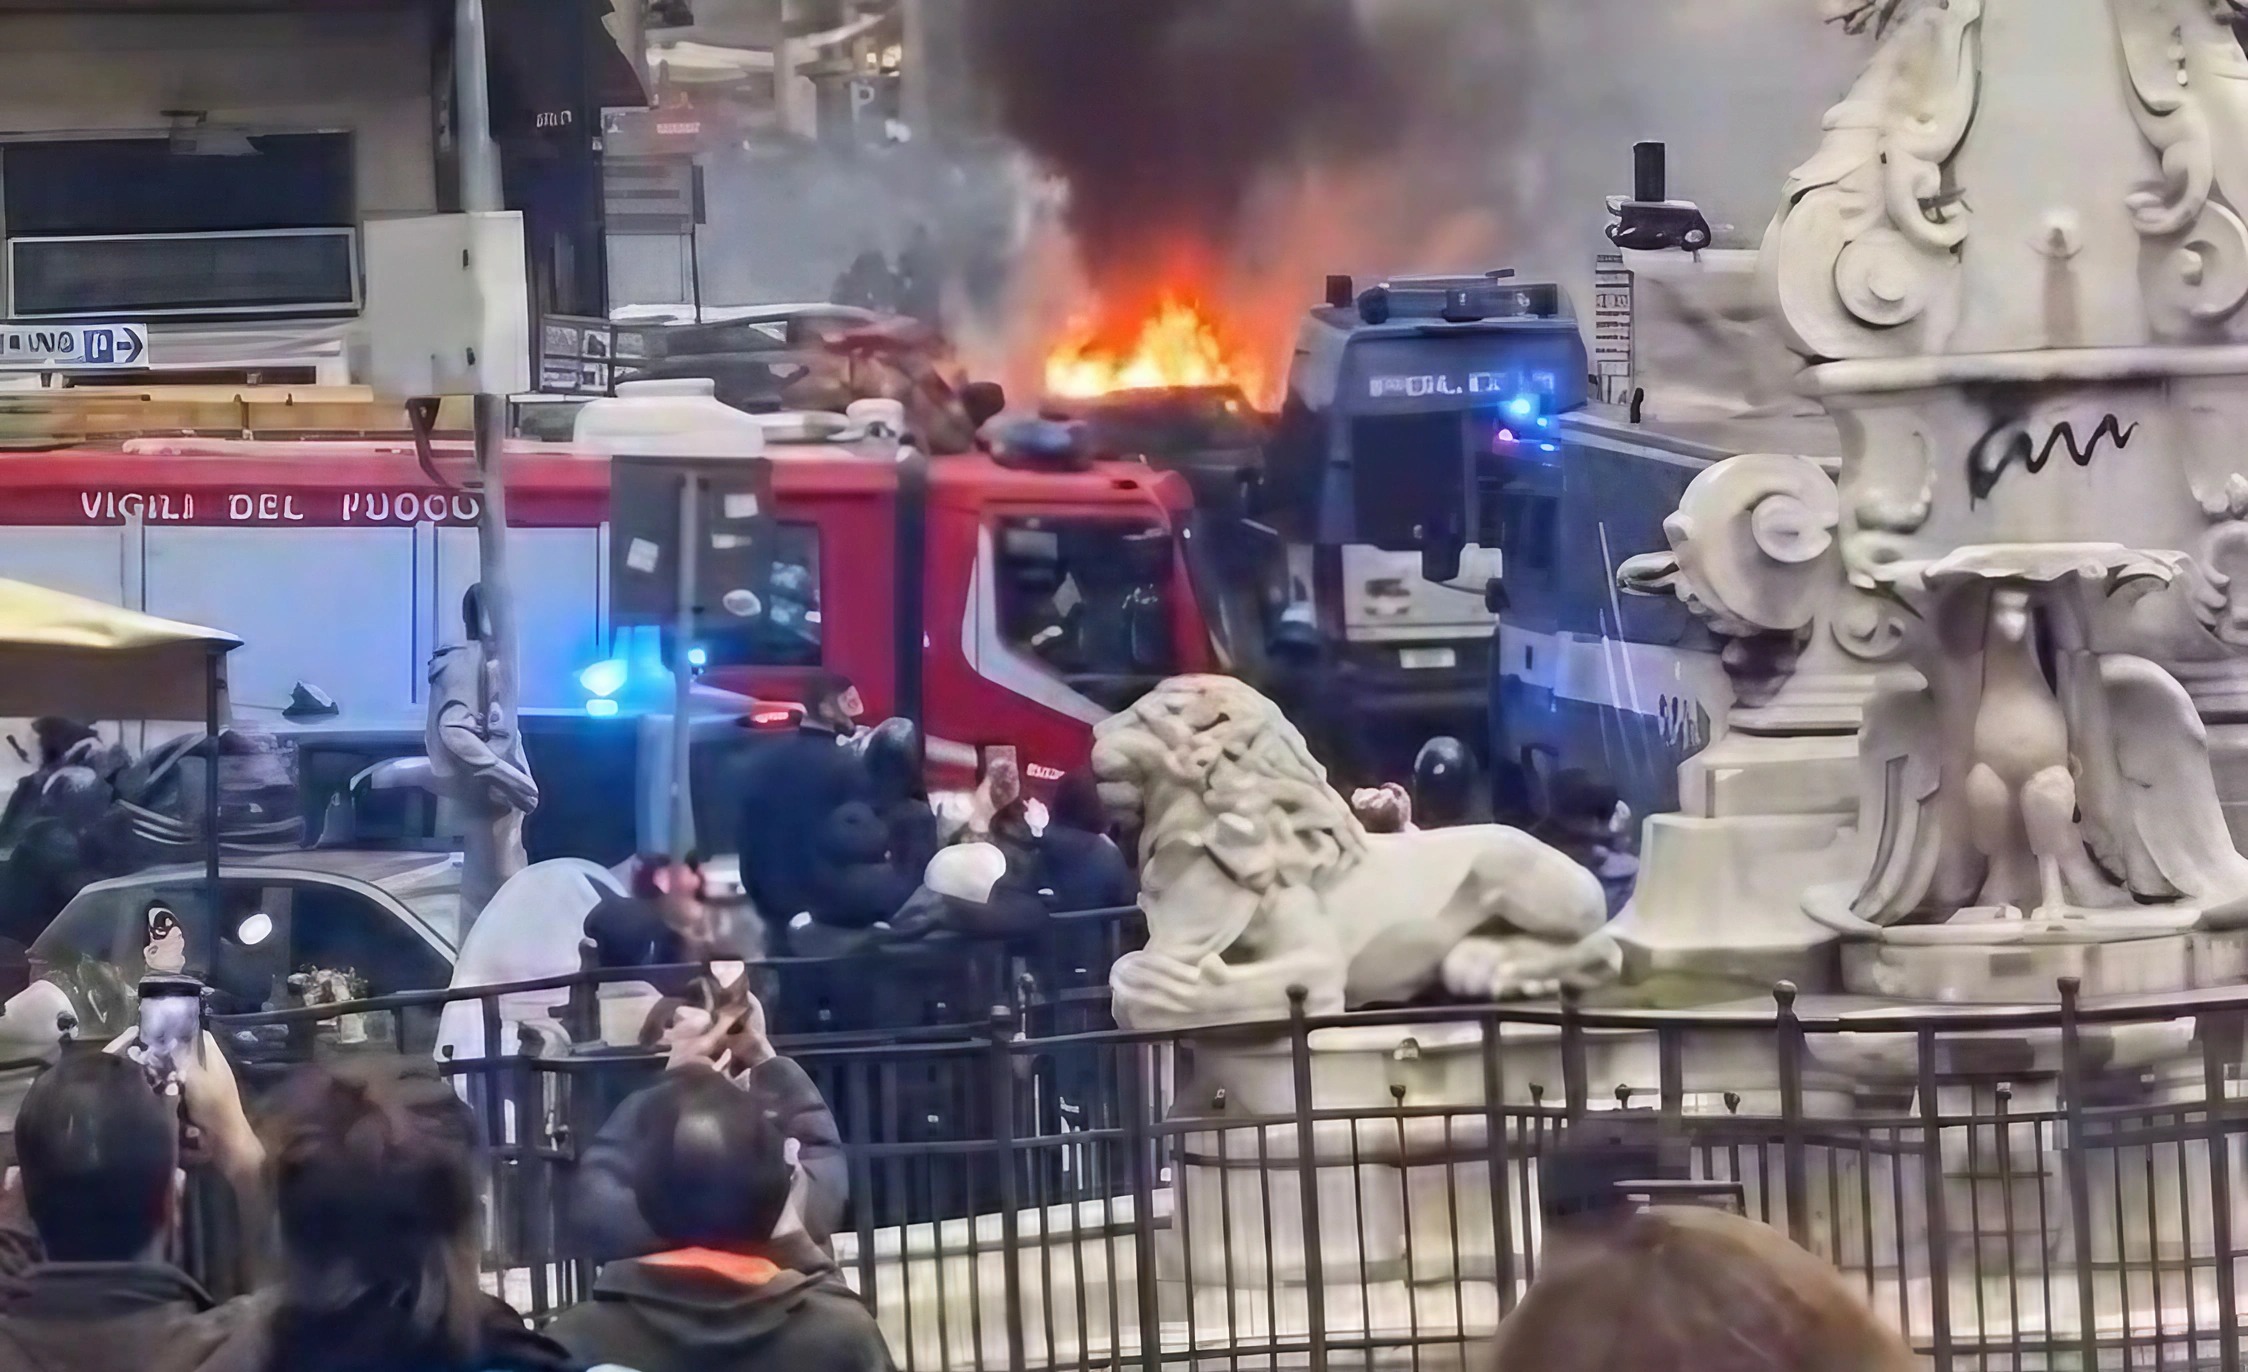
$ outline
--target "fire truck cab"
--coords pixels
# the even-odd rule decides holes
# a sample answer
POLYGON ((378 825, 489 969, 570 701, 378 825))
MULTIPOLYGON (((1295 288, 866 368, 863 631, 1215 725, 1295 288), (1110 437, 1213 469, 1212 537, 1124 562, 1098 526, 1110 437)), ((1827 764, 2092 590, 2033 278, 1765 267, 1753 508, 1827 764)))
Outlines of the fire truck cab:
MULTIPOLYGON (((776 528, 757 590, 759 611, 693 645, 708 683, 786 708, 816 668, 849 676, 875 719, 918 706, 938 780, 966 780, 985 749, 1011 746, 1029 782, 1048 785, 1088 757, 1091 725, 1168 674, 1214 669, 1217 658, 1181 544, 1192 497, 1182 477, 1112 461, 1062 471, 1010 465, 983 454, 932 459, 843 443, 777 441, 770 446, 776 528)), ((477 578, 477 496, 438 484, 404 439, 269 442, 137 438, 111 446, 0 456, 0 573, 183 620, 227 625, 247 641, 230 664, 235 701, 278 713, 299 682, 317 687, 351 718, 413 722, 427 703, 426 664, 435 646, 458 639, 461 593, 477 578)), ((661 654, 636 655, 610 618, 610 464, 559 445, 513 444, 506 461, 524 709, 617 715, 634 667, 661 654)))
POLYGON ((817 667, 839 672, 858 686, 872 718, 911 714, 923 720, 933 766, 957 779, 989 747, 1012 747, 1029 781, 1050 784, 1088 757, 1091 727, 1171 674, 1214 670, 1216 657, 1180 542, 1192 501, 1183 479, 1130 463, 1095 463, 1078 470, 1023 467, 982 454, 898 460, 780 447, 771 450, 776 532, 759 612, 699 642, 709 682, 765 701, 798 699, 805 680, 817 667), (807 601, 795 588, 817 588, 807 601))

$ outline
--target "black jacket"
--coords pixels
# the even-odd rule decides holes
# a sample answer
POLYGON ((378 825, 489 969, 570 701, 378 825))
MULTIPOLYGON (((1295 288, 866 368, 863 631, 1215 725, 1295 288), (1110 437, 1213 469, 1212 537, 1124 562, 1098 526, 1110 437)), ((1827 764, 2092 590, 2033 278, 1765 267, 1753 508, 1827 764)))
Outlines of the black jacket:
POLYGON ((840 929, 865 929, 892 919, 917 889, 919 869, 910 874, 891 860, 889 830, 870 804, 851 800, 831 813, 820 836, 819 862, 814 871, 810 912, 817 924, 840 929))
POLYGON ((590 1365, 612 1364, 642 1372, 892 1372, 893 1362, 876 1320, 859 1299, 830 1274, 809 1274, 785 1268, 756 1282, 707 1270, 628 1261, 609 1264, 599 1276, 591 1299, 562 1314, 549 1330, 575 1357, 590 1365))
POLYGON ((670 966, 692 961, 686 941, 666 923, 651 901, 636 896, 612 894, 603 897, 584 920, 584 936, 595 943, 601 966, 612 968, 670 966))
POLYGON ((794 916, 813 907, 819 861, 818 843, 835 811, 848 802, 870 798, 870 783, 863 761, 826 728, 806 725, 750 755, 741 777, 738 843, 743 882, 760 915, 772 928, 785 928, 794 916))
MULTIPOLYGON (((788 1136, 799 1142, 798 1163, 806 1180, 802 1220, 808 1235, 788 1256, 793 1266, 816 1267, 828 1263, 819 1246, 826 1243, 841 1220, 848 1196, 849 1165, 834 1117, 812 1079, 791 1059, 777 1056, 753 1070, 749 1086, 788 1136)), ((596 1261, 642 1257, 663 1247, 642 1217, 632 1187, 632 1140, 655 1088, 649 1088, 622 1101, 581 1156, 570 1202, 572 1228, 580 1254, 596 1261)))
POLYGON ((53 1263, 36 1265, 0 1289, 0 1367, 10 1372, 194 1372, 205 1367, 242 1321, 241 1303, 218 1307, 199 1285, 177 1269, 161 1263, 53 1263))
POLYGON ((1053 911, 1072 912, 1133 906, 1138 900, 1138 882, 1120 848, 1105 836, 1052 822, 1040 837, 1038 847, 1041 880, 1053 911))

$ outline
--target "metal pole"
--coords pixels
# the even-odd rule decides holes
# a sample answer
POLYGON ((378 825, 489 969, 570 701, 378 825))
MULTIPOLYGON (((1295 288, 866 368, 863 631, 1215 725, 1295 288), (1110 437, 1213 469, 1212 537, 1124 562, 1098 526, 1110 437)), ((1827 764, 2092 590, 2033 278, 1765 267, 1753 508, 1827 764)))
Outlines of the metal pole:
POLYGON ((700 325, 704 319, 704 296, 700 250, 700 231, 707 219, 707 191, 706 176, 697 154, 689 158, 690 186, 690 212, 688 230, 689 263, 694 322, 700 325))
POLYGON ((222 649, 214 644, 208 649, 206 691, 205 862, 206 899, 214 926, 221 917, 223 905, 223 884, 221 871, 220 798, 220 739, 225 656, 222 649))
POLYGON ((461 208, 468 212, 494 212, 504 209, 500 160, 492 134, 487 35, 483 0, 454 0, 456 116, 461 208))
POLYGON ((935 75, 927 0, 903 0, 904 58, 901 108, 905 123, 916 143, 933 141, 935 131, 933 79, 935 75))
MULTIPOLYGON (((493 679, 492 718, 488 723, 491 745, 503 758, 520 756, 519 656, 510 567, 504 450, 506 434, 506 399, 500 395, 484 393, 472 397, 474 458, 480 511, 478 525, 478 597, 483 623, 467 627, 476 636, 493 679)), ((464 857, 462 919, 464 933, 480 913, 484 902, 524 864, 520 816, 491 811, 489 800, 467 818, 471 827, 464 857)))
POLYGON ((691 658, 697 624, 696 600, 699 566, 701 477, 691 471, 682 478, 678 532, 678 579, 671 661, 675 690, 672 730, 670 852, 682 858, 694 848, 692 795, 690 777, 692 727, 691 708, 693 673, 691 658))
POLYGON ((506 428, 506 398, 485 392, 474 397, 475 449, 481 510, 478 528, 481 599, 490 637, 487 650, 500 669, 500 701, 504 725, 511 738, 517 729, 519 657, 508 549, 508 517, 504 463, 506 428))
POLYGON ((784 138, 797 136, 806 131, 799 128, 798 91, 798 67, 799 51, 794 40, 799 23, 798 4, 793 0, 779 0, 780 36, 775 52, 775 89, 776 113, 784 138))

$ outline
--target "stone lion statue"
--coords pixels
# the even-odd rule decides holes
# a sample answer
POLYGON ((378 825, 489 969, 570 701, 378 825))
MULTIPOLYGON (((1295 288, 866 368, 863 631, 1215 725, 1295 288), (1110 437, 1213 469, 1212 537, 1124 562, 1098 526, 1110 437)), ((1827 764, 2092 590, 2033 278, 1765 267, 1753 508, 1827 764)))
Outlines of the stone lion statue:
POLYGON ((1142 902, 1150 929, 1150 946, 1119 961, 1111 977, 1118 1021, 1142 1029, 1216 1026, 1285 1015, 1290 987, 1305 987, 1313 1015, 1411 999, 1439 985, 1460 998, 1486 1000, 1537 998, 1610 980, 1620 971, 1621 949, 1605 931, 1606 903, 1598 879, 1568 857, 1521 832, 1496 826, 1370 835, 1332 787, 1299 733, 1268 698, 1230 677, 1175 678, 1097 728, 1093 762, 1107 804, 1140 824, 1142 902))

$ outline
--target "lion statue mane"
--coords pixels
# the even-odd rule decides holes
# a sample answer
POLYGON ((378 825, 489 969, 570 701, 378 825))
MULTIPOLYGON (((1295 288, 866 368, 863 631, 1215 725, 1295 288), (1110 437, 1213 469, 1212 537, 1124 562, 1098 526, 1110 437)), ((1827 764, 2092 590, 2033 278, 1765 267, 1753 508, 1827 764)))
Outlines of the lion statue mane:
POLYGON ((1598 879, 1565 855, 1517 830, 1494 826, 1376 835, 1367 833, 1281 710, 1253 688, 1232 678, 1197 676, 1172 679, 1097 729, 1093 763, 1107 805, 1139 826, 1148 947, 1119 960, 1111 978, 1117 1017, 1133 1028, 1197 1027, 1270 1019, 1289 1011, 1291 988, 1302 987, 1312 1014, 1413 1000, 1438 987, 1470 1001, 1536 998, 1613 979, 1621 967, 1620 948, 1604 929, 1606 902, 1598 879))

